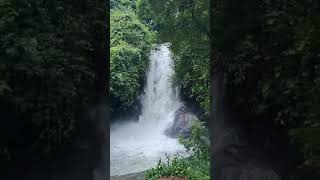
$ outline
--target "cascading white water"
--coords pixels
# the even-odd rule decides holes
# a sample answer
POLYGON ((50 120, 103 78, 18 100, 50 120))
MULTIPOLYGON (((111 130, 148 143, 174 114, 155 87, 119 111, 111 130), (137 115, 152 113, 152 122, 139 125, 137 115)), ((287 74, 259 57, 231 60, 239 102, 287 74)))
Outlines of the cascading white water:
POLYGON ((171 60, 170 52, 167 45, 160 45, 158 50, 151 52, 149 70, 147 74, 147 82, 141 99, 142 111, 137 122, 120 120, 121 123, 111 124, 110 145, 110 159, 111 175, 120 175, 143 171, 148 169, 154 166, 160 158, 165 158, 165 154, 184 154, 185 150, 183 146, 179 144, 177 140, 168 137, 164 135, 164 131, 168 124, 174 120, 174 115, 181 105, 180 101, 170 82, 170 78, 172 74, 171 60))

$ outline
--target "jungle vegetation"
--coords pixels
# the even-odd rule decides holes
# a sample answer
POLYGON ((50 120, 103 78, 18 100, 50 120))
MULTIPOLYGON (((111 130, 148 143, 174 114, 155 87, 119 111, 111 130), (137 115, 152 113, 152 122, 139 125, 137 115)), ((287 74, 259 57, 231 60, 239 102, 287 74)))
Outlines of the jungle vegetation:
MULTIPOLYGON (((290 155, 291 163, 283 165, 291 168, 281 175, 285 179, 300 179, 304 178, 319 179, 320 151, 320 118, 319 103, 320 81, 319 37, 320 33, 319 8, 319 1, 281 0, 253 0, 243 1, 217 0, 212 2, 211 11, 211 26, 212 68, 214 77, 220 70, 222 86, 216 90, 223 93, 222 100, 218 100, 218 104, 228 108, 228 112, 235 115, 234 123, 242 127, 247 134, 247 139, 251 140, 255 145, 274 157, 282 151, 285 157, 291 151, 295 151, 294 155, 290 155)), ((279 166, 270 159, 270 163, 275 167, 279 166)))
POLYGON ((148 56, 155 40, 155 34, 146 24, 142 23, 134 11, 133 1, 127 1, 124 0, 120 1, 112 1, 110 23, 111 23, 110 38, 111 44, 110 52, 111 56, 110 63, 110 70, 111 76, 110 81, 111 111, 123 111, 134 105, 142 87, 144 78, 148 65, 148 56))
MULTIPOLYGON (((84 136, 88 137, 93 133, 88 125, 82 125, 83 121, 90 122, 85 118, 97 103, 106 103, 108 84, 108 53, 104 50, 108 48, 107 27, 108 6, 105 1, 71 0, 1 0, 0 5, 0 116, 1 121, 0 132, 0 154, 1 176, 7 173, 11 175, 22 176, 35 166, 43 167, 65 157, 76 142, 83 130, 87 131, 84 136)), ((93 123, 98 122, 98 116, 93 123)), ((104 140, 100 145, 105 145, 104 140)), ((91 153, 91 159, 95 159, 91 153)), ((80 157, 78 161, 84 161, 80 157)), ((87 162, 89 167, 91 162, 87 162)))

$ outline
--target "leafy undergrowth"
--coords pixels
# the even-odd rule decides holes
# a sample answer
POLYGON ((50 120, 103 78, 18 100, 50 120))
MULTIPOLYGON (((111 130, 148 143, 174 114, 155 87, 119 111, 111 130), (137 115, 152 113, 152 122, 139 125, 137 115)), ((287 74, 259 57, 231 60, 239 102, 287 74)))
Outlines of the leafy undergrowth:
POLYGON ((189 178, 185 177, 176 177, 173 176, 169 177, 163 177, 157 180, 189 180, 189 178))
POLYGON ((184 179, 197 180, 210 180, 210 173, 209 175, 210 170, 209 141, 208 131, 201 121, 194 121, 191 126, 191 136, 186 138, 180 137, 179 142, 185 146, 188 152, 192 152, 192 155, 188 157, 183 157, 178 155, 172 156, 167 156, 166 161, 159 160, 158 164, 153 168, 146 172, 146 176, 148 180, 157 180, 162 177, 184 177, 184 179))

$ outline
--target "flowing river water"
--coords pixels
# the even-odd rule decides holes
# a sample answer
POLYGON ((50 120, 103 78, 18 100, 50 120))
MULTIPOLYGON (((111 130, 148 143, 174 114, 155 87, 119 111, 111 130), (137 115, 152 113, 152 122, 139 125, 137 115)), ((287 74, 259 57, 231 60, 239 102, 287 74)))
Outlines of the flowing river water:
POLYGON ((160 158, 165 159, 166 155, 180 154, 185 155, 185 148, 178 143, 177 139, 170 138, 164 135, 164 131, 174 119, 175 112, 180 108, 182 104, 178 96, 178 90, 175 91, 171 83, 171 76, 173 72, 171 65, 172 61, 169 49, 166 45, 160 45, 158 49, 151 52, 150 58, 149 69, 147 73, 147 81, 145 85, 144 92, 141 96, 141 103, 142 107, 141 112, 137 121, 124 119, 120 119, 113 124, 111 124, 110 139, 110 170, 111 176, 120 175, 144 171, 156 165, 160 158))

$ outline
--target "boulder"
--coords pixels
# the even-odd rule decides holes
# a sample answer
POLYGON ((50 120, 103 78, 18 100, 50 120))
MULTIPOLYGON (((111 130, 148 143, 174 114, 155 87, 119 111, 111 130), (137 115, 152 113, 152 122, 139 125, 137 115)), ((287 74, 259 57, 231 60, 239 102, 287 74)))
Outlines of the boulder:
POLYGON ((178 109, 175 113, 175 117, 174 120, 168 127, 165 131, 164 134, 172 138, 176 138, 180 135, 187 137, 188 136, 191 134, 190 126, 192 121, 197 120, 199 119, 194 115, 195 114, 189 112, 186 107, 182 106, 182 107, 178 109))

